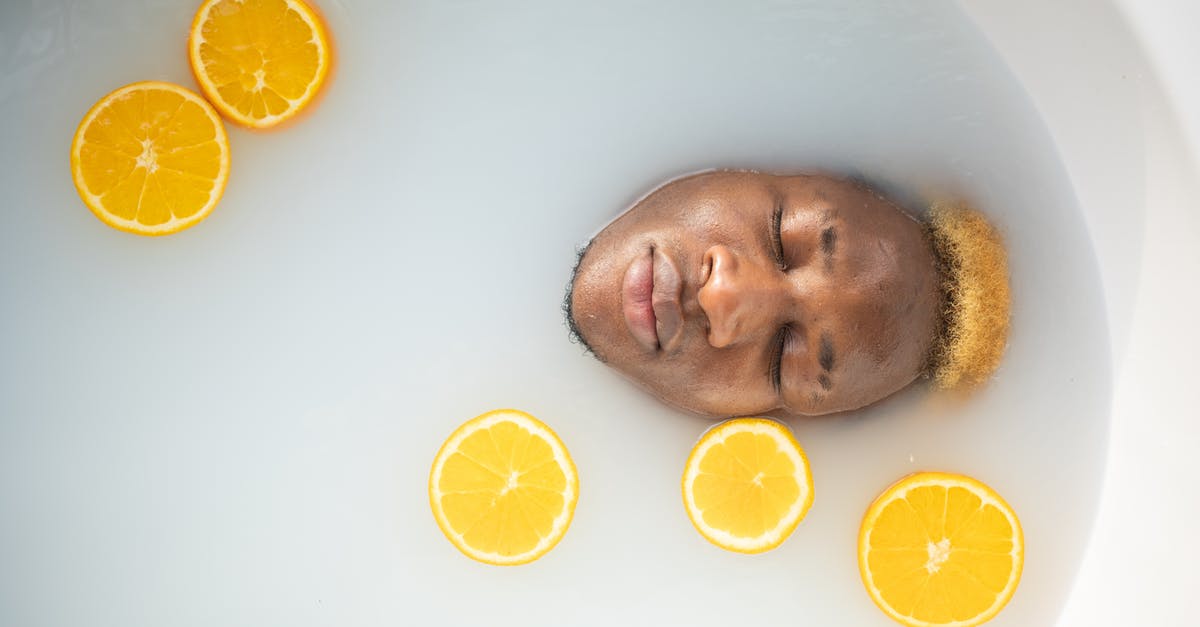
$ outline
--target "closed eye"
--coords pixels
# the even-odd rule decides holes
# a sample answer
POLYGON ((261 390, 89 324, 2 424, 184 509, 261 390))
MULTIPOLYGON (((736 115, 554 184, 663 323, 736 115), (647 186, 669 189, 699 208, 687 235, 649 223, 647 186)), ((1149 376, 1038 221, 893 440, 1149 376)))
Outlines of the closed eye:
POLYGON ((781 204, 776 206, 772 219, 771 235, 772 239, 772 250, 775 261, 780 270, 786 270, 786 263, 784 258, 784 254, 782 238, 782 226, 783 208, 781 204))
POLYGON ((787 340, 790 333, 790 328, 784 325, 777 333, 773 341, 773 349, 769 369, 769 377, 773 387, 778 395, 782 391, 782 377, 781 373, 782 359, 787 340))

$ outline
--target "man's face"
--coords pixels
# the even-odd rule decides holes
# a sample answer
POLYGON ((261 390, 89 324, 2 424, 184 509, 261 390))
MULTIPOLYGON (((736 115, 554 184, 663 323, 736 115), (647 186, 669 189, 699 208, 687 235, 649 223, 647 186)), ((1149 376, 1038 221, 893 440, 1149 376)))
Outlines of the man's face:
POLYGON ((938 327, 940 300, 936 264, 920 224, 882 197, 854 183, 822 176, 774 176, 752 173, 721 172, 690 177, 663 186, 607 227, 591 242, 574 278, 571 307, 577 329, 599 358, 673 404, 706 414, 742 415, 782 409, 795 414, 820 414, 859 408, 905 387, 921 372, 938 327))

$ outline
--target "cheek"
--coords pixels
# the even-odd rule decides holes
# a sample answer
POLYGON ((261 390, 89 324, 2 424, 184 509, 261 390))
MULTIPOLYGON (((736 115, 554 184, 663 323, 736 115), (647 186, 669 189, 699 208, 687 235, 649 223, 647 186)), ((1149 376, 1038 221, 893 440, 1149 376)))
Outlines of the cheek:
POLYGON ((730 246, 741 245, 750 240, 751 227, 745 215, 724 208, 711 206, 699 206, 679 215, 672 224, 663 228, 658 234, 660 239, 671 243, 681 254, 695 257, 697 263, 705 250, 714 245, 719 244, 730 246))
POLYGON ((711 390, 719 384, 701 357, 649 364, 637 374, 636 378, 661 397, 675 404, 687 406, 693 405, 698 397, 708 395, 711 390))
POLYGON ((849 408, 857 408, 874 403, 907 386, 918 376, 920 369, 909 363, 902 363, 897 359, 903 351, 891 350, 882 358, 874 350, 854 352, 844 359, 844 370, 837 374, 838 393, 836 400, 849 408))
POLYGON ((843 341, 861 355, 861 361, 875 372, 875 378, 887 378, 889 374, 904 378, 921 367, 936 329, 937 307, 936 293, 931 286, 886 280, 858 292, 858 297, 847 303, 842 318, 844 324, 843 341))
POLYGON ((746 356, 733 353, 704 351, 657 365, 655 372, 647 374, 654 380, 647 379, 648 386, 668 402, 697 412, 715 415, 743 415, 774 410, 774 397, 765 384, 765 373, 746 356))
POLYGON ((863 387, 888 376, 898 365, 896 358, 905 344, 911 341, 907 332, 898 322, 888 307, 876 299, 866 299, 844 312, 842 319, 844 325, 835 345, 840 346, 837 356, 839 360, 838 377, 839 381, 852 377, 851 382, 863 387))

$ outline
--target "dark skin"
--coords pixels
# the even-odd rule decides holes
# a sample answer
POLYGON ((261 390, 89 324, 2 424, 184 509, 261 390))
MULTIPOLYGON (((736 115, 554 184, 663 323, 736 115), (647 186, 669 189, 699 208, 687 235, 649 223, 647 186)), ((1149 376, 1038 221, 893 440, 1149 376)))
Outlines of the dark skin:
POLYGON ((873 191, 854 182, 823 176, 776 176, 746 172, 712 172, 674 181, 655 191, 603 230, 591 243, 574 277, 570 308, 579 333, 599 358, 670 403, 699 413, 724 416, 779 412, 813 415, 858 409, 904 388, 922 373, 939 325, 939 277, 931 249, 919 222, 873 191))

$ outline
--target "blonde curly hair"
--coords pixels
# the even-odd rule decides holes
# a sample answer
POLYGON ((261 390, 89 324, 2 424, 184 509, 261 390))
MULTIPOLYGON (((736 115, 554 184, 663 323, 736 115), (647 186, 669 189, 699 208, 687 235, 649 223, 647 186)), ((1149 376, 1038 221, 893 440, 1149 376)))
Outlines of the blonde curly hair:
POLYGON ((968 389, 986 382, 997 369, 1007 345, 1011 304, 1007 255, 999 233, 979 212, 962 204, 936 204, 928 215, 927 230, 934 249, 942 279, 943 310, 942 327, 933 347, 929 371, 935 386, 941 389, 968 389))

